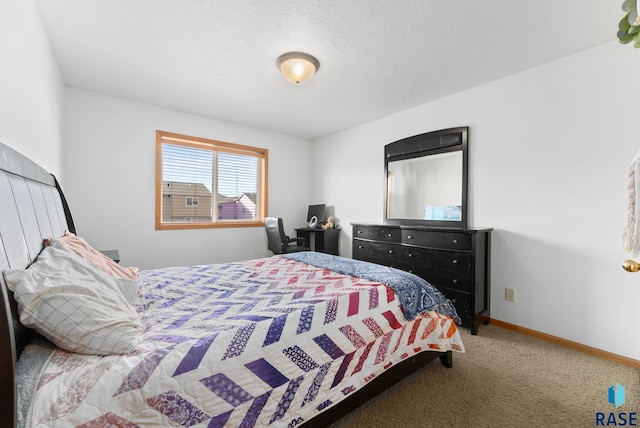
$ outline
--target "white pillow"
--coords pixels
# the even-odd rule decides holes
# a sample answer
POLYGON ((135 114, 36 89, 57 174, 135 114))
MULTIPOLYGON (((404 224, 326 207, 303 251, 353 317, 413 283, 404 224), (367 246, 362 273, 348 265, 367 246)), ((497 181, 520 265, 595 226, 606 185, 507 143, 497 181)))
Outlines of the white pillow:
MULTIPOLYGON (((112 288, 114 282, 119 290, 130 305, 135 308, 136 302, 138 295, 138 280, 134 279, 126 278, 111 274, 85 257, 75 249, 71 247, 62 239, 49 240, 49 245, 54 247, 61 251, 66 252, 69 258, 74 265, 76 270, 81 266, 81 269, 86 271, 96 278, 96 281, 101 281, 105 282, 112 288), (102 275, 102 272, 106 273, 108 276, 102 275)), ((130 269, 135 269, 136 275, 136 279, 138 274, 138 268, 127 268, 130 269)))
POLYGON ((126 354, 135 350, 139 342, 138 334, 139 322, 138 315, 133 307, 121 293, 116 279, 101 271, 61 244, 54 244, 44 248, 34 263, 26 269, 10 269, 3 272, 8 287, 13 293, 18 305, 21 323, 37 331, 59 347, 65 350, 78 353, 99 355, 126 354))
POLYGON ((107 273, 116 278, 128 279, 137 281, 139 268, 135 267, 125 267, 121 266, 105 255, 91 247, 86 240, 72 233, 66 232, 63 236, 57 239, 67 248, 72 250, 78 255, 99 269, 107 273))
MULTIPOLYGON (((62 239, 50 240, 48 245, 54 247, 59 250, 67 253, 68 257, 74 265, 76 270, 83 270, 95 277, 97 281, 105 281, 110 284, 114 282, 119 290, 130 305, 135 306, 135 302, 137 297, 138 281, 127 278, 115 276, 106 271, 100 266, 96 265, 72 248, 70 248, 62 239), (103 275, 102 272, 106 273, 108 276, 103 275), (114 281, 110 281, 112 277, 114 281)), ((137 278, 137 268, 130 268, 135 270, 137 278)))

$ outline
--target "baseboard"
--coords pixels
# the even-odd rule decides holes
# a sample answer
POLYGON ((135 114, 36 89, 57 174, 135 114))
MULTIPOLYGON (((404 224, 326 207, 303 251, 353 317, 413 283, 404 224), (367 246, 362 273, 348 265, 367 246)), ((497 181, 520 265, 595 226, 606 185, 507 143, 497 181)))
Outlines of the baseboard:
POLYGON ((635 368, 640 368, 640 361, 595 348, 575 342, 523 327, 495 319, 491 319, 490 324, 543 340, 549 342, 568 348, 605 359, 616 363, 635 368))

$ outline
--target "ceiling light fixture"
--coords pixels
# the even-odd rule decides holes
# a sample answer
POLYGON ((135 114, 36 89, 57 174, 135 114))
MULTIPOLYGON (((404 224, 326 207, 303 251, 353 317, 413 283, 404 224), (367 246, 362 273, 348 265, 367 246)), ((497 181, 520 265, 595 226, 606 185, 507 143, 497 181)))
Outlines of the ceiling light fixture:
POLYGON ((277 60, 277 65, 280 70, 287 81, 296 84, 302 84, 309 80, 317 71, 320 65, 319 61, 311 55, 301 52, 289 52, 280 56, 277 60))

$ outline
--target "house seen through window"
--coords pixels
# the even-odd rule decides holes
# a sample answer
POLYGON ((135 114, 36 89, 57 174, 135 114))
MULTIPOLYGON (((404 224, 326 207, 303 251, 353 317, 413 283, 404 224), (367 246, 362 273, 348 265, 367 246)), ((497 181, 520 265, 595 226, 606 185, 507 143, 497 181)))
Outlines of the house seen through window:
POLYGON ((267 205, 266 194, 266 185, 268 151, 265 149, 159 131, 156 131, 156 229, 256 226, 263 225, 267 205))

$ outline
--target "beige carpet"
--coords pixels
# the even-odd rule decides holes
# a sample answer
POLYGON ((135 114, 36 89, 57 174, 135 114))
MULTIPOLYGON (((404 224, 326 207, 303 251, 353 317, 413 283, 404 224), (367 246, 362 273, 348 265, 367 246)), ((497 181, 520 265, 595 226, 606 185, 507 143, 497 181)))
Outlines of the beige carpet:
MULTIPOLYGON (((357 409, 332 425, 333 428, 412 427, 595 427, 596 412, 604 412, 608 418, 610 412, 640 412, 640 370, 617 364, 495 326, 480 326, 478 336, 471 336, 466 328, 460 330, 467 350, 466 354, 454 353, 454 367, 448 370, 437 360, 357 409), (608 388, 616 383, 625 387, 626 403, 617 409, 607 401, 608 388)), ((636 424, 640 425, 640 414, 636 424)))

